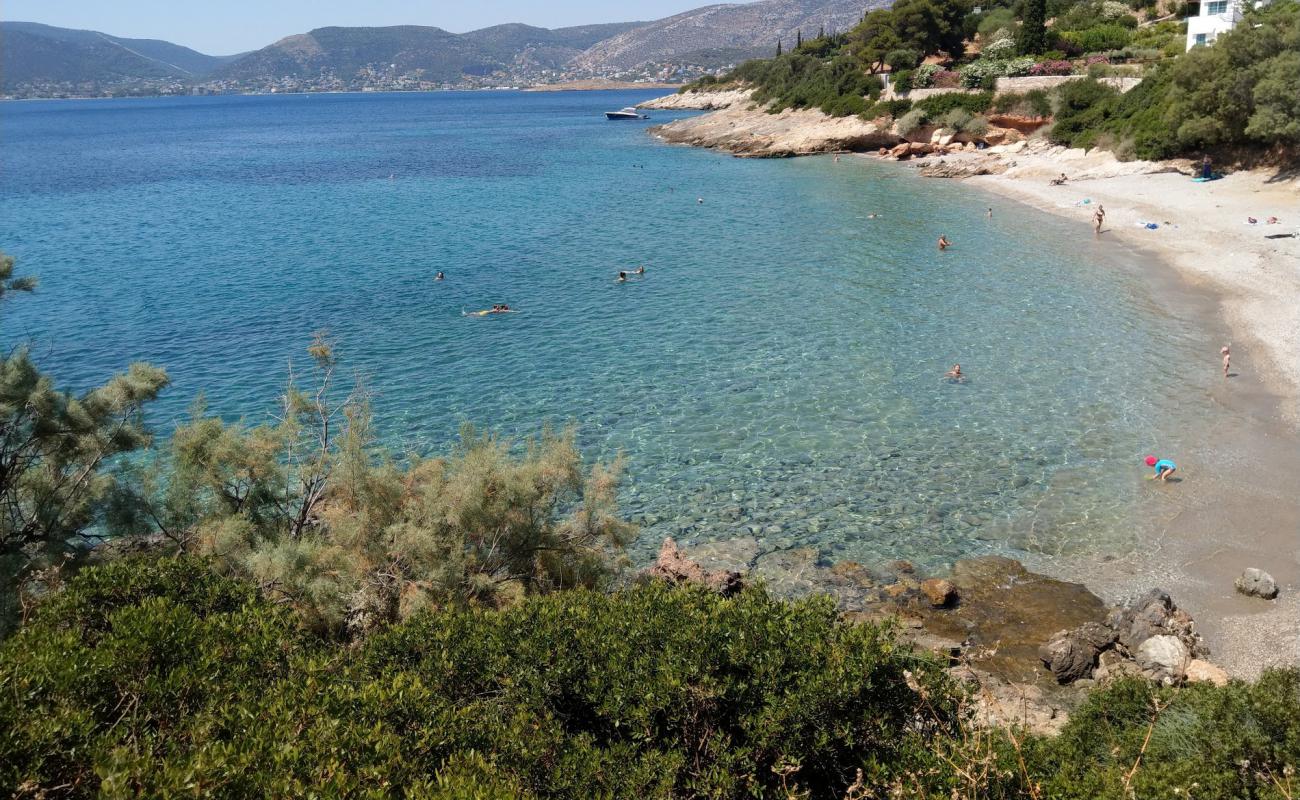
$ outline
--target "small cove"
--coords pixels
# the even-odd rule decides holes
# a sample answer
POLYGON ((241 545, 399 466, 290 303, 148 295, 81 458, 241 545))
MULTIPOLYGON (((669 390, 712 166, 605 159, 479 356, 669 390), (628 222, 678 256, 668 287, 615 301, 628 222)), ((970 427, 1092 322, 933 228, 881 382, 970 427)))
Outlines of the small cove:
POLYGON ((645 99, 648 92, 219 98, 4 105, 0 245, 42 280, 42 291, 5 308, 5 343, 30 339, 41 364, 77 388, 90 386, 136 358, 166 366, 176 382, 151 418, 164 435, 200 391, 219 414, 256 419, 269 409, 291 357, 300 358, 313 330, 327 329, 372 394, 379 431, 396 450, 438 453, 466 420, 520 437, 572 421, 588 456, 628 456, 623 509, 644 528, 633 559, 646 562, 665 535, 695 544, 753 535, 763 551, 812 547, 823 560, 877 563, 903 557, 936 571, 965 556, 997 552, 1049 565, 1124 556, 1144 545, 1133 515, 1144 497, 1139 455, 1197 437, 1213 399, 1198 319, 1161 310, 1124 249, 1099 246, 1061 219, 864 160, 749 161, 655 143, 640 125, 606 124, 599 112, 645 99), (506 301, 523 314, 468 320, 460 312, 506 301), (940 378, 958 360, 971 380, 955 386, 940 378), (642 263, 647 276, 616 285, 615 272, 642 263), (933 243, 941 232, 956 244, 941 255, 933 243))

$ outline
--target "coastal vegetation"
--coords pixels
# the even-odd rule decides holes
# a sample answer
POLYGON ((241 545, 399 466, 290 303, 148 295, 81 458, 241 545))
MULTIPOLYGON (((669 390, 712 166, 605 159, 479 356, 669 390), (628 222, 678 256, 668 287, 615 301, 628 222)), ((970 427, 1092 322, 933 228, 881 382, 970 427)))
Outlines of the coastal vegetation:
POLYGON ((1002 798, 1191 797, 1278 800, 1293 797, 1300 749, 1300 672, 1269 671, 1256 683, 1159 689, 1140 679, 1123 679, 1095 692, 1055 737, 975 725, 970 712, 978 690, 954 680, 938 660, 902 643, 890 625, 845 623, 825 597, 779 602, 755 586, 727 599, 701 588, 646 583, 608 594, 579 589, 523 599, 504 608, 430 606, 382 630, 344 641, 320 634, 255 581, 222 575, 209 559, 134 557, 83 570, 33 610, 24 626, 0 647, 0 791, 16 797, 151 796, 399 796, 473 800, 507 797, 790 798, 1002 798))
POLYGON ((687 87, 686 91, 731 86, 753 87, 755 101, 772 111, 788 108, 819 108, 831 115, 897 120, 899 133, 907 136, 928 124, 975 135, 986 127, 988 110, 1055 119, 1045 134, 1062 146, 1110 149, 1120 156, 1154 159, 1217 152, 1231 159, 1283 158, 1300 144, 1300 2, 1283 0, 1247 12, 1247 19, 1209 45, 1184 52, 1184 26, 1157 16, 1167 12, 1144 2, 1121 3, 1116 0, 1037 0, 975 9, 963 0, 910 0, 869 14, 851 32, 807 41, 772 59, 747 62, 729 74, 687 87), (999 77, 1073 76, 1078 79, 1028 96, 992 96, 999 77), (948 89, 941 97, 973 97, 948 108, 903 103, 914 89, 948 89), (1136 88, 1124 94, 1107 78, 1139 78, 1136 88), (879 102, 885 75, 894 94, 879 102), (980 118, 974 121, 949 112, 958 107, 980 118))

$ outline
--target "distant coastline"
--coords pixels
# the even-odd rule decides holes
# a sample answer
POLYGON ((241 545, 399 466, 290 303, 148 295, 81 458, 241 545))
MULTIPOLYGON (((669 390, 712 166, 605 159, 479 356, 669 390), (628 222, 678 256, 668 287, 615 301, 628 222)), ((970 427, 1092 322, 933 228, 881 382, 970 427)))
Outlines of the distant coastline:
POLYGON ((270 96, 359 95, 408 94, 524 92, 537 93, 572 91, 629 91, 636 90, 659 91, 676 89, 678 85, 659 83, 649 84, 629 82, 575 81, 563 84, 544 84, 533 86, 474 87, 458 88, 361 90, 331 90, 288 92, 257 91, 197 94, 146 94, 122 96, 102 95, 24 97, 0 96, 0 102, 35 102, 103 100, 145 100, 175 98, 255 97, 270 96))

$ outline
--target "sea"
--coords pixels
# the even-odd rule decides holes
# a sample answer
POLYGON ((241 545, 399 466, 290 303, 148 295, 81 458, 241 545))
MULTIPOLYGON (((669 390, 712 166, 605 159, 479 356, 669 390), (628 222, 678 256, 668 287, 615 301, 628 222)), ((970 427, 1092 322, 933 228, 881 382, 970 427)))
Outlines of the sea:
MULTIPOLYGON (((607 122, 602 113, 650 99, 655 92, 519 92, 515 91, 0 102, 0 248, 41 281, 34 296, 9 297, 0 311, 0 341, 29 347, 40 365, 70 390, 83 391, 140 359, 165 367, 173 383, 147 417, 162 441, 201 396, 210 412, 255 423, 269 419, 291 368, 303 370, 314 331, 328 331, 344 372, 370 395, 380 439, 399 454, 437 455, 449 450, 465 422, 523 442, 547 426, 574 426, 585 459, 626 459, 619 506, 643 530, 630 555, 643 564, 667 535, 689 545, 754 537, 761 553, 809 548, 821 563, 909 561, 933 571, 971 555, 1105 558, 1143 546, 1136 520, 1146 453, 1189 437, 1215 371, 1188 366, 1218 361, 1189 322, 1152 301, 1139 257, 1096 239, 1087 224, 1040 213, 955 182, 924 179, 905 167, 860 157, 751 160, 658 142, 649 128, 692 112, 650 112, 651 121, 607 122), (466 317, 502 302, 519 313, 466 317), (963 384, 944 380, 954 362, 968 377, 963 384), (642 266, 646 273, 618 283, 617 272, 642 266)), ((1082 185, 1062 201, 1087 200, 1082 185)))

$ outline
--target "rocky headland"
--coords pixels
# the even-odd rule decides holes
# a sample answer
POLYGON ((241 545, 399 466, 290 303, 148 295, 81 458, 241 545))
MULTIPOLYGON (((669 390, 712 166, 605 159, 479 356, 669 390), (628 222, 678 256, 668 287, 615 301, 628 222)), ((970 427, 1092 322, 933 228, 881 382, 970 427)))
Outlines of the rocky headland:
POLYGON ((892 623, 913 646, 947 659, 953 676, 972 685, 979 718, 990 724, 1020 723, 1040 732, 1058 731, 1090 686, 1133 675, 1166 685, 1197 682, 1226 683, 1228 674, 1213 663, 1190 615, 1164 590, 1154 589, 1126 603, 1111 607, 1081 584, 1034 573, 1013 559, 991 556, 959 560, 948 575, 925 577, 905 560, 874 568, 851 562, 823 563, 814 549, 795 548, 764 553, 753 536, 683 548, 666 538, 655 563, 641 573, 641 578, 702 586, 728 597, 751 583, 760 582, 775 596, 790 598, 819 593, 831 597, 847 621, 892 623))

